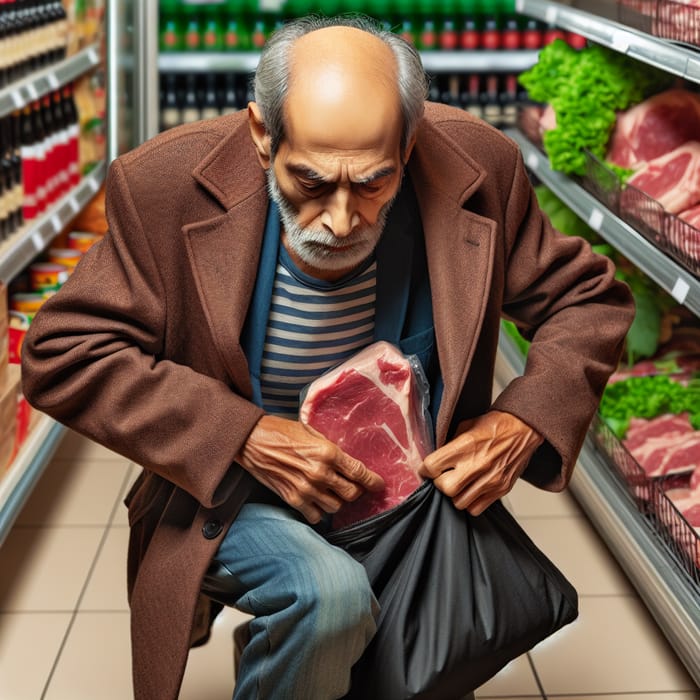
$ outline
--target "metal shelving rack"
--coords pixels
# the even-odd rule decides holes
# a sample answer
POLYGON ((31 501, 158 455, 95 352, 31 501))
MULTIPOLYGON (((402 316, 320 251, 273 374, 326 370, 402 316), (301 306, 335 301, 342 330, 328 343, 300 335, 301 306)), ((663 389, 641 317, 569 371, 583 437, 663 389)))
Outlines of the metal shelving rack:
MULTIPOLYGON (((99 189, 105 177, 106 165, 103 161, 80 181, 81 182, 39 218, 28 223, 0 244, 0 280, 7 283, 38 255, 79 213, 99 189)), ((59 444, 66 429, 48 417, 41 414, 8 470, 0 478, 0 547, 4 541, 18 514, 59 444)), ((85 74, 100 63, 99 47, 89 46, 63 61, 32 74, 0 91, 0 117, 7 114, 85 74)))
MULTIPOLYGON (((425 51, 420 53, 426 71, 439 73, 468 70, 475 72, 522 72, 536 63, 538 52, 529 50, 511 51, 425 51)), ((177 52, 160 54, 158 58, 159 71, 180 73, 197 72, 232 72, 251 73, 255 71, 259 57, 259 52, 177 52)))
MULTIPOLYGON (((656 621, 695 681, 700 687, 700 590, 676 562, 672 553, 639 511, 605 458, 588 436, 570 485, 571 490, 632 581, 656 621)), ((552 170, 546 157, 518 131, 508 130, 507 134, 520 145, 527 167, 581 218, 678 301, 700 317, 700 281, 610 211, 584 189, 561 173, 552 170)), ((566 5, 544 0, 516 0, 516 11, 583 35, 592 41, 693 82, 700 83, 700 53, 637 31, 615 21, 566 5)), ((500 338, 496 380, 503 385, 524 371, 524 360, 507 335, 500 338)))

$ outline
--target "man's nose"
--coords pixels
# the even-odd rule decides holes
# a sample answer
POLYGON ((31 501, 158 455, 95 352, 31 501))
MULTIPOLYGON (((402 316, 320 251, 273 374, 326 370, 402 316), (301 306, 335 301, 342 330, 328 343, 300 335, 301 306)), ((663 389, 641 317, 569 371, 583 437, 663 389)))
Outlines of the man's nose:
POLYGON ((332 232, 335 237, 342 238, 347 237, 360 223, 360 216, 356 206, 355 197, 349 188, 339 187, 329 196, 322 217, 322 222, 325 227, 332 232))

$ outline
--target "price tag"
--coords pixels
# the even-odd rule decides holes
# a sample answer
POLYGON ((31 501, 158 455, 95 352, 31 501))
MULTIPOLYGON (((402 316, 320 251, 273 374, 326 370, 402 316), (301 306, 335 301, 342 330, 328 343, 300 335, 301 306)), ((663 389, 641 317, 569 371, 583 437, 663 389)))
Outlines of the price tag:
POLYGON ((603 212, 595 207, 591 212, 588 219, 588 224, 594 231, 599 232, 603 222, 604 218, 603 212))
POLYGON ((99 63, 99 56, 95 47, 92 46, 87 49, 87 56, 91 64, 95 65, 99 63))
POLYGON ((549 5, 545 12, 545 22, 552 25, 556 24, 557 19, 558 15, 558 8, 553 5, 549 5))
POLYGON ((515 7, 517 13, 520 14, 524 14, 524 7, 525 3, 524 0, 516 0, 515 7))
POLYGON ((25 105, 25 101, 22 97, 19 91, 12 91, 10 95, 12 101, 15 109, 20 109, 25 105))
POLYGON ((39 231, 36 231, 31 237, 31 241, 36 251, 38 252, 43 250, 45 245, 44 239, 39 231))
POLYGON ((672 297, 681 304, 684 304, 688 294, 690 287, 688 283, 684 280, 682 278, 678 278, 675 283, 671 292, 672 297))
POLYGON ((38 99, 39 95, 34 84, 35 83, 30 82, 25 85, 25 87, 29 97, 29 101, 33 101, 38 99))
POLYGON ((56 233, 60 232, 63 227, 63 222, 61 218, 57 214, 53 214, 50 219, 52 228, 56 233))
POLYGON ((629 50, 630 44, 630 33, 620 30, 615 30, 612 35, 611 44, 613 49, 621 53, 625 53, 629 50))
POLYGON ((79 213, 81 209, 80 205, 77 200, 73 197, 72 196, 68 198, 68 203, 73 213, 75 214, 79 213))
POLYGON ((47 73, 47 78, 49 85, 52 90, 55 90, 59 88, 61 84, 54 72, 47 73))
POLYGON ((539 156, 536 152, 532 151, 526 156, 526 163, 528 167, 532 170, 537 170, 539 166, 540 162, 539 156))

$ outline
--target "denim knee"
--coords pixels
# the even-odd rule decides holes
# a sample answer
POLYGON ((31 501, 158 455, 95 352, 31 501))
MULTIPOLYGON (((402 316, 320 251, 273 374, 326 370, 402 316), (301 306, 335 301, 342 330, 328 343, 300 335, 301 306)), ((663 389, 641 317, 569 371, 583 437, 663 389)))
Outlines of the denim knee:
POLYGON ((367 577, 364 567, 339 549, 337 552, 324 556, 323 565, 316 570, 316 580, 313 586, 309 586, 304 593, 306 599, 298 602, 307 607, 314 620, 314 635, 319 643, 341 636, 356 635, 359 643, 368 643, 376 630, 375 618, 378 612, 378 606, 367 577))

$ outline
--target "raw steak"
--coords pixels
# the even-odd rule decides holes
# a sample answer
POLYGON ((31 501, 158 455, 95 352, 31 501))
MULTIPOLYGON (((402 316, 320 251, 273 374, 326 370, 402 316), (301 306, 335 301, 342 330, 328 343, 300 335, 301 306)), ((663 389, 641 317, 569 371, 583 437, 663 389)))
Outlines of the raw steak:
POLYGON ((636 169, 642 164, 670 152, 690 140, 697 139, 700 132, 700 95, 678 88, 662 92, 619 114, 608 144, 607 159, 622 167, 636 169))
POLYGON ((700 204, 699 204, 680 212, 678 215, 678 217, 700 231, 700 204))
POLYGON ((676 416, 664 415, 651 420, 635 419, 631 422, 627 435, 623 443, 628 450, 649 477, 658 477, 681 473, 691 473, 700 461, 700 431, 695 431, 689 421, 688 413, 676 416))
POLYGON ((689 141, 665 155, 648 162, 642 167, 628 180, 628 184, 645 193, 673 215, 692 207, 700 202, 700 141, 689 141))
POLYGON ((381 493, 366 493, 354 502, 346 504, 333 518, 333 526, 337 528, 363 519, 397 505, 415 490, 423 480, 416 474, 424 458, 431 450, 431 444, 410 362, 389 343, 378 341, 311 384, 300 410, 300 420, 318 431, 353 457, 360 460, 371 470, 381 474, 387 486, 381 493))

